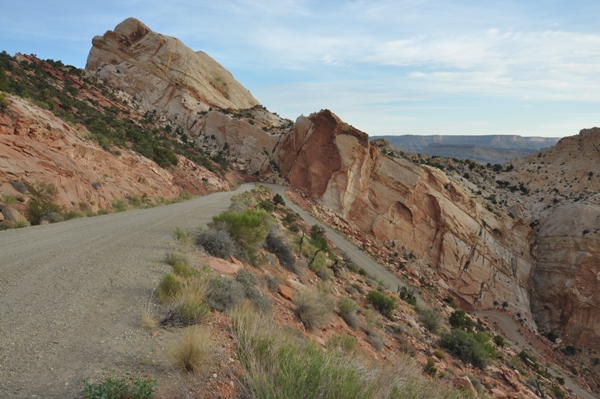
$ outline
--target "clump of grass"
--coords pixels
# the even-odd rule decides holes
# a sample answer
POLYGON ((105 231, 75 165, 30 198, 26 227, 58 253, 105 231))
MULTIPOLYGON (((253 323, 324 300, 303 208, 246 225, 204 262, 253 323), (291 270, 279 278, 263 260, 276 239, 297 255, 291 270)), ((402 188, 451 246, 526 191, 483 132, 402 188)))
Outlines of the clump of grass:
POLYGON ((174 299, 176 295, 180 294, 182 287, 182 278, 172 273, 168 273, 163 276, 159 284, 159 299, 160 303, 166 303, 174 299))
POLYGON ((142 327, 146 328, 151 329, 158 327, 160 323, 159 322, 154 316, 151 311, 148 305, 143 309, 142 314, 142 319, 141 321, 142 327))
POLYGON ((127 210, 127 204, 121 199, 113 199, 113 202, 112 200, 111 205, 113 212, 122 212, 126 210, 127 210))
POLYGON ((191 372, 197 372, 201 370, 208 370, 214 359, 214 344, 210 337, 210 332, 207 327, 199 326, 193 326, 183 331, 171 349, 171 356, 174 366, 179 370, 191 372))
POLYGON ((266 275, 265 274, 264 278, 267 288, 272 292, 277 292, 279 288, 279 285, 283 284, 282 280, 274 276, 266 275))
POLYGON ((185 231, 177 227, 172 231, 172 235, 174 239, 180 246, 184 248, 188 247, 191 241, 191 234, 189 231, 185 231))
POLYGON ((296 306, 296 314, 308 330, 312 330, 321 328, 328 323, 331 319, 333 307, 331 302, 325 294, 306 290, 297 293, 294 297, 294 302, 296 306))
POLYGON ((345 322, 349 327, 356 330, 359 326, 359 322, 357 312, 358 307, 355 301, 347 297, 342 297, 338 303, 338 313, 345 322))
POLYGON ((187 254, 184 253, 180 251, 173 251, 175 252, 171 252, 167 253, 167 263, 172 266, 174 266, 174 264, 179 263, 189 266, 191 262, 187 254))
POLYGON ((368 331, 368 340, 372 347, 377 351, 379 351, 383 349, 384 344, 380 334, 378 332, 374 331, 368 331))
POLYGON ((345 340, 331 345, 340 346, 340 350, 323 351, 310 341, 302 340, 281 329, 265 316, 252 311, 249 307, 239 307, 231 313, 232 327, 236 343, 236 350, 242 366, 246 373, 247 383, 252 397, 257 399, 280 398, 311 398, 366 399, 392 398, 403 399, 456 399, 465 397, 463 393, 457 390, 450 390, 438 383, 425 378, 421 375, 421 368, 410 358, 402 356, 394 364, 383 366, 367 363, 352 350, 352 342, 345 340))
POLYGON ((135 378, 128 373, 123 376, 117 375, 114 371, 110 373, 105 373, 103 380, 95 384, 89 380, 84 380, 84 389, 82 394, 85 399, 146 399, 152 397, 158 384, 155 378, 143 379, 139 377, 135 378))

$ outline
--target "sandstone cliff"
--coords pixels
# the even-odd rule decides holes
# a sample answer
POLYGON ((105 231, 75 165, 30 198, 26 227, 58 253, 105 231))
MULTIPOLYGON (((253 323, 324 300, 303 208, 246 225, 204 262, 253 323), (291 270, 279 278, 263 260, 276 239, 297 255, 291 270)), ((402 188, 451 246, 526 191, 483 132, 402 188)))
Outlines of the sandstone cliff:
POLYGON ((273 178, 269 158, 280 133, 279 129, 291 122, 267 111, 252 96, 227 70, 203 52, 194 52, 177 39, 154 32, 138 20, 130 17, 118 25, 115 29, 93 39, 93 45, 85 68, 112 87, 126 92, 134 106, 157 116, 158 122, 166 126, 177 127, 200 148, 213 155, 225 155, 232 166, 251 173, 273 178))
POLYGON ((195 112, 208 110, 212 106, 222 108, 250 108, 259 104, 249 92, 235 80, 231 74, 205 53, 192 51, 176 38, 156 33, 135 18, 128 18, 117 26, 114 31, 108 31, 102 36, 97 36, 92 40, 93 46, 87 60, 86 69, 94 72, 111 86, 118 87, 129 94, 138 98, 150 109, 166 110, 174 116, 179 112, 195 112))
POLYGON ((536 321, 542 330, 559 332, 562 339, 568 343, 600 350, 600 269, 599 257, 600 245, 600 168, 598 161, 600 154, 600 128, 584 129, 577 135, 561 139, 556 146, 524 159, 512 161, 513 169, 500 175, 506 181, 522 183, 529 191, 529 195, 522 195, 522 203, 529 211, 536 229, 537 265, 533 272, 532 309, 536 321))
POLYGON ((377 148, 369 143, 367 135, 344 123, 329 111, 322 111, 307 117, 300 117, 291 133, 283 138, 274 154, 282 173, 292 185, 331 208, 341 217, 355 224, 381 241, 391 240, 422 258, 434 268, 455 293, 474 306, 484 308, 492 307, 495 301, 509 303, 512 310, 520 312, 531 323, 529 294, 534 257, 530 249, 534 239, 533 232, 523 220, 497 216, 469 197, 440 171, 434 168, 418 165, 405 159, 382 155, 377 148))

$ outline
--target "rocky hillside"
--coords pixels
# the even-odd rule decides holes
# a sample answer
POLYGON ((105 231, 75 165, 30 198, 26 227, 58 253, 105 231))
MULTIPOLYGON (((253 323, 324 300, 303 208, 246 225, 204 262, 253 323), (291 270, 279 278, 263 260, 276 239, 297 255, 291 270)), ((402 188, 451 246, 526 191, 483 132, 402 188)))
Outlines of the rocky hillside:
POLYGON ((283 139, 275 154, 282 173, 289 181, 291 185, 330 208, 342 218, 354 224, 360 229, 400 250, 414 255, 436 271, 441 280, 438 284, 446 285, 467 304, 479 308, 492 308, 495 303, 508 302, 513 312, 520 312, 534 329, 530 312, 529 294, 531 287, 531 273, 535 259, 531 251, 534 233, 524 220, 495 214, 487 210, 484 205, 470 198, 458 185, 451 181, 437 168, 419 165, 406 159, 383 154, 376 146, 369 143, 367 135, 344 123, 329 111, 322 111, 307 117, 300 117, 292 132, 283 139))

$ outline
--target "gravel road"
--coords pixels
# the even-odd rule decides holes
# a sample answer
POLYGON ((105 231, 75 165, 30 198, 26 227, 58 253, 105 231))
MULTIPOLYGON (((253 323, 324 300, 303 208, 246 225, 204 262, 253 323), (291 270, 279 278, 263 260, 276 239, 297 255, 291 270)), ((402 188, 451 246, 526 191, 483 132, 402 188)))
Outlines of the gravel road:
POLYGON ((134 369, 151 357, 155 342, 148 332, 140 327, 141 313, 161 275, 169 269, 163 259, 169 248, 171 231, 176 227, 190 229, 204 225, 216 214, 228 208, 232 195, 254 187, 247 183, 234 192, 217 193, 185 202, 150 209, 136 210, 42 226, 0 232, 0 398, 77 398, 83 386, 80 380, 101 375, 102 370, 119 368, 134 369))

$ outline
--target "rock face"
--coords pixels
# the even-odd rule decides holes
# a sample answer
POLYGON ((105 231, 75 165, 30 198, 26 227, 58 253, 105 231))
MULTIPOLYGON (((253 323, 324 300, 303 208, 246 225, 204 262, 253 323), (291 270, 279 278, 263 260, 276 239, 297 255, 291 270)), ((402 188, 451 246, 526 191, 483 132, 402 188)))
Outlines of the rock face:
POLYGON ((299 117, 292 132, 283 138, 274 155, 283 174, 292 185, 331 208, 340 216, 382 241, 393 240, 399 248, 403 247, 435 268, 454 292, 476 307, 488 308, 493 306, 494 301, 507 302, 531 322, 529 295, 534 258, 530 249, 534 239, 533 232, 523 220, 497 216, 469 197, 440 171, 434 168, 418 165, 402 158, 393 158, 381 154, 375 145, 371 145, 366 134, 344 123, 329 111, 322 111, 309 117, 299 117))
POLYGON ((73 128, 49 112, 36 107, 21 98, 9 96, 11 104, 6 111, 0 111, 0 188, 2 192, 18 194, 9 182, 13 180, 30 182, 42 181, 52 183, 59 189, 57 201, 70 209, 73 203, 85 201, 91 204, 94 211, 100 208, 110 209, 112 200, 130 195, 171 198, 177 197, 183 188, 198 193, 228 189, 229 185, 210 172, 193 164, 183 157, 179 157, 179 166, 169 171, 160 167, 152 161, 126 150, 120 150, 121 154, 117 155, 104 150, 91 141, 83 138, 90 135, 83 127, 73 128), (196 189, 191 185, 183 185, 184 182, 196 182, 201 186, 196 189))
POLYGON ((288 122, 265 110, 240 83, 235 80, 231 74, 205 53, 193 51, 175 38, 156 33, 135 18, 129 18, 118 25, 115 29, 93 39, 93 46, 88 57, 86 68, 110 86, 126 92, 134 105, 156 116, 160 124, 169 125, 174 131, 177 127, 192 141, 212 156, 232 154, 226 159, 233 165, 252 174, 258 173, 263 176, 271 172, 269 168, 269 157, 279 137, 278 131, 272 131, 288 122), (227 110, 226 114, 216 110, 227 110))
POLYGON ((600 194, 600 165, 598 159, 600 152, 600 128, 582 129, 578 135, 561 139, 556 146, 529 157, 511 162, 514 169, 500 175, 499 179, 508 181, 512 184, 524 184, 531 193, 523 198, 523 205, 530 214, 531 220, 540 225, 536 228, 537 264, 532 274, 534 282, 531 297, 533 315, 541 330, 558 332, 565 343, 600 349, 600 266, 599 260, 600 242, 600 194))
POLYGON ((88 57, 86 69, 94 72, 113 87, 117 87, 141 100, 148 109, 163 109, 174 116, 178 113, 205 111, 211 106, 221 108, 250 108, 259 104, 246 89, 237 82, 228 71, 206 54, 202 52, 194 52, 177 39, 153 32, 145 25, 136 19, 128 18, 117 26, 114 31, 108 31, 102 36, 97 36, 92 40, 93 46, 88 57))

